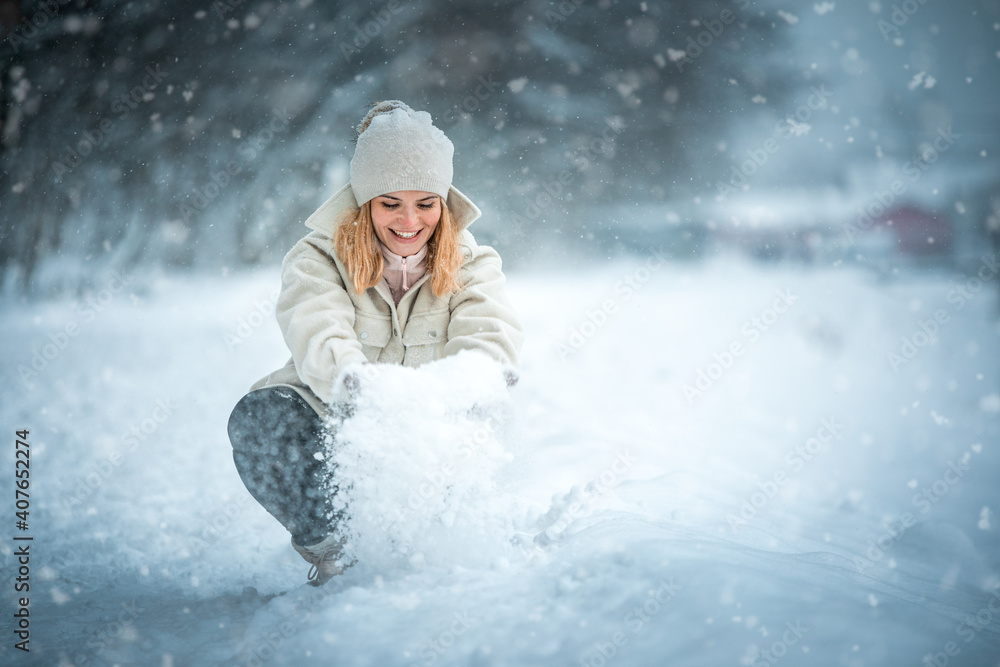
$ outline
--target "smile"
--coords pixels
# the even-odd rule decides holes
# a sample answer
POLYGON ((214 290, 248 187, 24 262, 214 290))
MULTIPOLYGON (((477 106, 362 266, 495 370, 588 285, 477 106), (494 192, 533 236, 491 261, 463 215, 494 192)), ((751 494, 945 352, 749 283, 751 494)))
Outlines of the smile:
POLYGON ((420 231, 415 231, 406 233, 402 232, 399 232, 395 230, 389 230, 395 235, 403 239, 410 239, 416 236, 420 231))

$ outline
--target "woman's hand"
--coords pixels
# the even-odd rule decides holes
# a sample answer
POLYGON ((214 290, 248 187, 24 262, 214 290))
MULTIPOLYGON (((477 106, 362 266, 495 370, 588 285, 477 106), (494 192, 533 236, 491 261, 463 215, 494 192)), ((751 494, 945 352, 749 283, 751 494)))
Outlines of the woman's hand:
POLYGON ((342 369, 333 383, 331 392, 334 401, 353 402, 357 400, 361 390, 364 376, 372 377, 374 370, 373 365, 369 362, 349 364, 342 369))
POLYGON ((353 400, 356 399, 360 391, 361 383, 360 375, 355 370, 351 369, 346 372, 343 377, 342 382, 344 390, 349 398, 353 400))
POLYGON ((382 364, 365 361, 365 362, 348 364, 341 370, 333 384, 331 393, 334 401, 348 402, 352 403, 357 400, 362 390, 368 383, 379 375, 382 364))

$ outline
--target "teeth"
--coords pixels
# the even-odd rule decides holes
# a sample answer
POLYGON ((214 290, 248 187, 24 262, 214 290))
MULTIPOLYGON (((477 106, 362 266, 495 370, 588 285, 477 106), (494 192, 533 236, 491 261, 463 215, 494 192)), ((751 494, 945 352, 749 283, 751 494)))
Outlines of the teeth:
POLYGON ((399 232, 394 230, 390 230, 396 235, 402 238, 407 239, 415 237, 419 233, 416 231, 407 233, 399 232))

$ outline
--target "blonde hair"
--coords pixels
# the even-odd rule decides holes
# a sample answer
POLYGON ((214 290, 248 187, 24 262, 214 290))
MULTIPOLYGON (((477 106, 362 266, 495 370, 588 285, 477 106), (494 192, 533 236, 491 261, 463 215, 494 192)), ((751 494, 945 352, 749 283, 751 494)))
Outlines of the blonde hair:
MULTIPOLYGON (((334 241, 337 254, 345 264, 356 293, 360 295, 369 287, 374 287, 382 278, 384 262, 371 214, 371 200, 361 205, 355 214, 351 208, 343 214, 336 229, 334 241)), ((427 266, 431 274, 431 286, 436 297, 443 297, 461 288, 458 273, 463 261, 459 240, 460 231, 454 221, 443 198, 441 204, 441 216, 428 244, 427 266)))

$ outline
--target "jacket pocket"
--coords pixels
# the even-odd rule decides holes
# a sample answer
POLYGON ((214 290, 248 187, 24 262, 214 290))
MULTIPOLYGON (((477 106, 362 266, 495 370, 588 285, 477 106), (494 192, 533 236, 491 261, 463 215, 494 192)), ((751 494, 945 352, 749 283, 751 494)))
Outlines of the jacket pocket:
POLYGON ((411 314, 407 322, 402 338, 405 351, 404 364, 408 366, 415 366, 444 357, 444 349, 447 342, 447 334, 450 321, 450 311, 446 309, 424 313, 411 314))
POLYGON ((371 314, 357 313, 355 319, 354 328, 363 351, 368 360, 372 362, 377 362, 381 352, 388 344, 391 337, 391 319, 387 316, 371 314))

